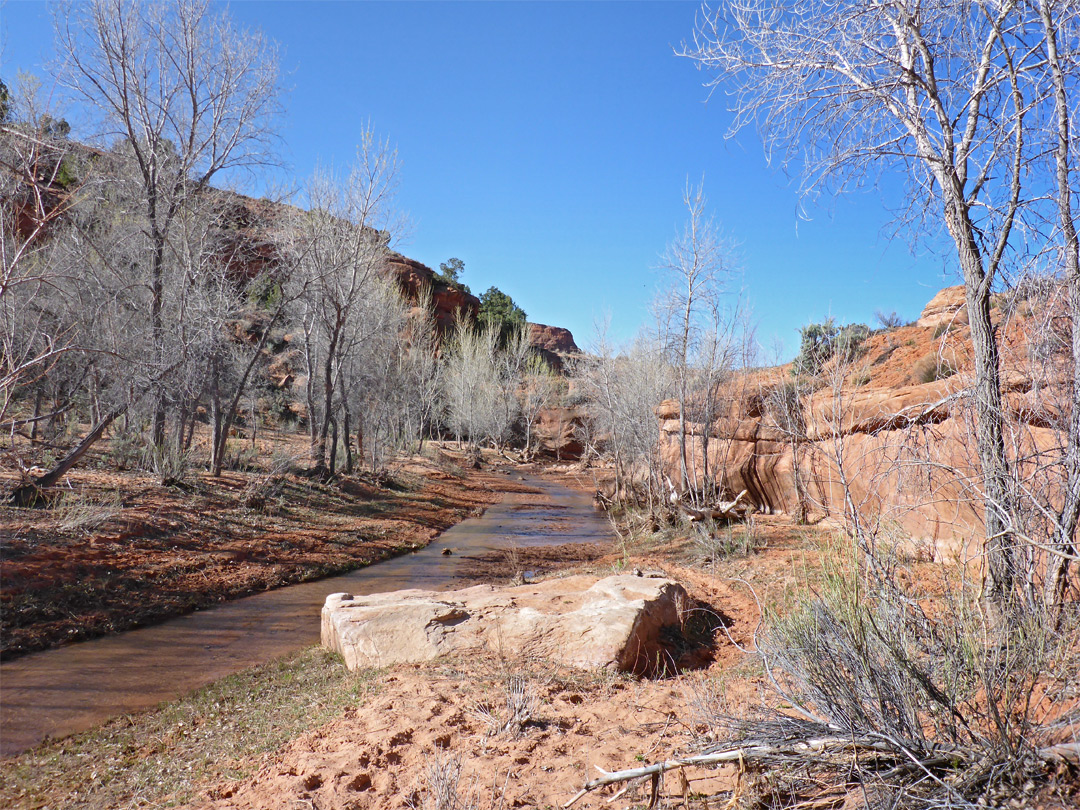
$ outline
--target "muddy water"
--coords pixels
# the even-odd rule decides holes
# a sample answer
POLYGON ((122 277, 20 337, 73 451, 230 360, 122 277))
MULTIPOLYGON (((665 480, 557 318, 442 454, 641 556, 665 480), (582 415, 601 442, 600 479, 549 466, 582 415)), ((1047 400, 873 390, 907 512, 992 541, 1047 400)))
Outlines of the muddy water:
POLYGON ((509 494, 480 517, 463 521, 423 550, 364 568, 349 574, 262 593, 148 627, 33 654, 0 664, 0 756, 13 756, 49 737, 60 737, 89 728, 113 716, 149 708, 232 673, 313 644, 319 641, 320 610, 327 594, 338 592, 365 594, 408 588, 443 590, 461 586, 469 557, 512 546, 531 546, 603 541, 612 538, 606 519, 593 506, 590 496, 532 477, 526 482, 542 494, 509 494))

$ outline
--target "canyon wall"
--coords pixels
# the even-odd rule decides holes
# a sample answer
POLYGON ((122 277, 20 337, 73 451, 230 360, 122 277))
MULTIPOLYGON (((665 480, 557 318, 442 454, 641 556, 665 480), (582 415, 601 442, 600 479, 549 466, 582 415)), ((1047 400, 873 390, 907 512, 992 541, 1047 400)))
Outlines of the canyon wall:
MULTIPOLYGON (((796 380, 788 367, 738 374, 725 386, 719 416, 706 426, 688 416, 687 467, 698 487, 707 473, 727 497, 746 489, 750 500, 763 512, 797 514, 804 509, 807 518, 843 517, 851 503, 898 538, 932 545, 938 553, 961 553, 982 529, 982 506, 972 417, 966 392, 973 378, 962 292, 951 287, 934 298, 915 324, 872 334, 862 346, 858 357, 840 369, 835 362, 812 380, 796 380)), ((1033 362, 1032 346, 1045 337, 1046 314, 1001 308, 995 314, 1005 369, 1007 442, 1023 478, 1045 492, 1054 488, 1054 449, 1060 445, 1059 425, 1065 378, 1059 365, 1033 362)), ((661 430, 661 458, 672 482, 680 479, 679 402, 668 400, 657 409, 661 430)))

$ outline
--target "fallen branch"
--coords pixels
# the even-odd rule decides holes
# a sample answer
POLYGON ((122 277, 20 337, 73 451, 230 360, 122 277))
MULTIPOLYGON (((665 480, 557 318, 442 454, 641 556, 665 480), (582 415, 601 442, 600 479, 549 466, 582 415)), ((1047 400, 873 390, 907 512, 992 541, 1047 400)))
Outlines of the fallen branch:
POLYGON ((748 494, 744 488, 733 501, 725 502, 719 502, 711 509, 696 509, 678 502, 679 509, 689 516, 690 520, 694 522, 704 520, 708 518, 715 520, 730 519, 733 515, 740 516, 750 509, 750 505, 741 503, 742 498, 748 494))
MULTIPOLYGON (((858 750, 900 756, 893 746, 878 740, 868 738, 858 739, 847 736, 830 736, 793 741, 787 744, 773 745, 763 744, 728 748, 693 756, 659 762, 643 767, 614 772, 608 772, 596 766, 602 775, 586 784, 583 789, 564 805, 564 809, 570 807, 590 792, 602 787, 647 776, 658 775, 682 767, 715 765, 730 762, 745 762, 776 757, 789 758, 813 758, 846 750, 858 750)), ((959 758, 954 754, 952 759, 959 758)))
MULTIPOLYGON (((655 781, 665 772, 691 766, 706 766, 737 762, 741 765, 757 760, 813 761, 843 753, 856 754, 860 752, 874 753, 903 761, 900 767, 914 768, 930 773, 930 769, 946 766, 956 767, 957 763, 968 762, 973 758, 970 754, 958 749, 938 746, 923 759, 918 758, 909 747, 875 737, 858 738, 838 735, 795 740, 781 744, 758 744, 726 748, 693 756, 663 761, 637 768, 613 772, 607 772, 595 765, 601 776, 586 783, 583 789, 561 807, 566 810, 590 792, 599 788, 649 776, 655 781)), ((1049 764, 1062 763, 1080 765, 1080 743, 1066 743, 1040 749, 1035 753, 1041 760, 1049 764)))

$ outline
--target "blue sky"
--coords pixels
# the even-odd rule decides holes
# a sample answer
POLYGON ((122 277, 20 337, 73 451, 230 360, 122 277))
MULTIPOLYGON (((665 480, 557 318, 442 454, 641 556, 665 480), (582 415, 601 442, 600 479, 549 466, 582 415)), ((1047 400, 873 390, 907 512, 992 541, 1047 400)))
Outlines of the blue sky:
MULTIPOLYGON (((751 131, 726 139, 730 116, 722 93, 707 101, 703 74, 672 50, 691 37, 698 3, 672 2, 469 2, 239 2, 229 8, 241 25, 260 28, 280 43, 289 92, 281 128, 286 181, 297 186, 319 162, 347 166, 365 123, 397 146, 403 166, 398 202, 414 225, 400 251, 433 267, 455 255, 465 261, 464 279, 477 294, 493 284, 511 295, 534 321, 569 327, 581 345, 589 345, 596 321, 610 315, 612 337, 628 340, 645 320, 659 284, 658 258, 685 218, 680 195, 687 180, 704 180, 711 211, 727 236, 737 244, 740 272, 732 292, 744 296, 758 325, 758 340, 768 351, 779 337, 787 359, 798 349, 797 327, 825 317, 872 323, 877 308, 912 320, 938 288, 957 282, 951 266, 936 256, 912 256, 905 239, 889 240, 887 201, 875 190, 817 204, 801 202, 796 182, 767 165, 759 138, 751 131)), ((11 85, 18 70, 32 71, 49 82, 45 66, 52 52, 51 20, 45 3, 11 0, 0 6, 0 76, 11 85)))

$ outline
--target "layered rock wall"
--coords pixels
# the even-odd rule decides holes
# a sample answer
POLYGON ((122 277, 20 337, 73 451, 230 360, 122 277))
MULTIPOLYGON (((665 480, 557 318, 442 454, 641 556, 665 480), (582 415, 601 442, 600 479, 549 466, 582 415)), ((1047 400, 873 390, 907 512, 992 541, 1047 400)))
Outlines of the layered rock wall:
MULTIPOLYGON (((706 426, 688 416, 687 469, 698 487, 707 473, 729 496, 744 489, 761 511, 795 514, 805 507, 812 517, 841 516, 853 506, 900 537, 933 544, 940 553, 961 553, 982 530, 982 504, 978 491, 979 469, 973 424, 966 394, 972 383, 962 291, 952 287, 936 296, 916 324, 873 335, 848 369, 827 368, 818 379, 796 382, 788 367, 744 375, 725 390, 719 417, 706 426), (796 409, 781 407, 782 401, 799 403, 796 409)), ((1052 472, 1044 481, 1052 489, 1053 454, 1060 441, 1054 377, 1042 378, 1029 360, 1030 318, 1008 318, 1004 312, 997 317, 1007 370, 1003 384, 1010 449, 1022 476, 1040 477, 1034 466, 1039 458, 1052 472)), ((672 482, 680 479, 679 403, 668 400, 659 406, 661 458, 672 482)))

